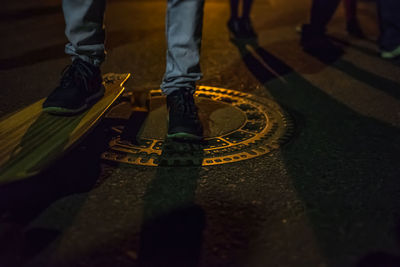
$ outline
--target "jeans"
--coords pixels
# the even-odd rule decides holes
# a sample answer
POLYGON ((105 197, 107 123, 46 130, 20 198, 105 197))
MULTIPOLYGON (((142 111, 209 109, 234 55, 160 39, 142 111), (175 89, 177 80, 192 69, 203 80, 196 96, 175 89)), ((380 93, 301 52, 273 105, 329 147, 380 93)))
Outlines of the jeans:
MULTIPOLYGON (((202 36, 203 14, 204 0, 168 0, 166 20, 166 34, 167 44, 166 69, 161 86, 163 93, 167 95, 176 90, 183 88, 194 92, 195 88, 195 82, 202 78, 202 74, 200 68, 200 52, 202 36)), ((73 58, 78 57, 86 61, 98 66, 105 60, 105 30, 103 22, 106 4, 106 0, 63 0, 63 9, 66 26, 65 33, 69 41, 65 48, 65 52, 73 58)))
POLYGON ((400 0, 378 0, 378 10, 380 22, 381 34, 379 43, 382 50, 391 51, 395 49, 400 46, 400 0))

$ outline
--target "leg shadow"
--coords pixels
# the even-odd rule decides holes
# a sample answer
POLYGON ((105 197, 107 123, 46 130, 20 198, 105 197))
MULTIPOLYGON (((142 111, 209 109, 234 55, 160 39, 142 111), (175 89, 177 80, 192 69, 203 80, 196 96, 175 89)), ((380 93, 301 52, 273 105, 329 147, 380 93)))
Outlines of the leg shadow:
MULTIPOLYGON (((400 84, 375 74, 362 69, 350 62, 341 58, 341 53, 337 53, 339 52, 334 50, 331 51, 329 50, 322 53, 317 53, 307 52, 307 53, 321 61, 321 62, 329 65, 351 76, 355 79, 359 81, 367 84, 372 87, 376 89, 381 90, 390 95, 400 100, 400 89, 399 91, 400 84)), ((342 42, 342 44, 348 46, 348 43, 342 42)), ((337 41, 340 39, 335 39, 333 40, 337 41)))
POLYGON ((310 83, 281 60, 256 43, 248 44, 236 44, 247 67, 277 101, 290 110, 294 116, 300 131, 295 140, 281 150, 281 155, 299 197, 305 205, 305 211, 328 266, 350 266, 370 251, 384 251, 392 246, 395 233, 396 219, 399 215, 400 205, 398 194, 400 187, 398 180, 400 173, 397 160, 400 152, 400 130, 386 123, 361 115, 328 95, 310 83))
POLYGON ((197 162, 202 162, 203 154, 201 145, 196 144, 179 142, 167 139, 164 146, 156 176, 153 181, 149 184, 144 197, 144 212, 142 229, 140 237, 139 266, 148 267, 165 267, 169 266, 180 267, 193 267, 198 266, 199 262, 200 251, 202 243, 202 233, 205 226, 205 215, 203 209, 195 204, 195 193, 199 177, 199 171, 202 165, 185 167, 170 165, 166 166, 162 163, 168 163, 171 154, 181 154, 186 150, 190 150, 191 155, 196 150, 197 162))
POLYGON ((400 220, 398 220, 399 224, 397 226, 396 231, 397 235, 398 253, 396 254, 386 252, 382 251, 378 251, 369 253, 362 258, 357 265, 357 267, 396 267, 400 266, 400 220))
MULTIPOLYGON (((89 191, 98 183, 98 179, 100 172, 100 154, 105 150, 107 142, 107 137, 100 124, 95 131, 83 141, 80 146, 64 156, 50 168, 41 174, 34 177, 9 184, 0 186, 0 266, 22 266, 28 262, 45 249, 61 235, 62 231, 37 227, 31 227, 30 224, 43 212, 51 205, 61 198, 74 194, 84 193, 89 191)), ((66 230, 85 201, 83 197, 71 207, 72 213, 67 222, 59 222, 66 230)))
POLYGON ((400 100, 400 84, 375 74, 362 69, 350 62, 342 59, 340 59, 331 66, 349 75, 353 78, 370 86, 376 89, 383 91, 391 96, 400 100))
MULTIPOLYGON (((22 67, 30 66, 39 63, 51 60, 54 60, 67 57, 64 51, 65 42, 56 44, 32 50, 22 54, 13 57, 0 59, 0 71, 9 70, 22 67)), ((134 40, 131 33, 128 33, 124 31, 112 31, 107 33, 107 41, 106 45, 108 50, 111 50, 116 48, 133 42, 134 40)))
POLYGON ((50 15, 57 14, 61 14, 62 10, 61 6, 46 6, 44 7, 35 7, 24 9, 12 11, 4 12, 0 12, 0 22, 7 23, 11 23, 15 21, 19 21, 25 19, 30 19, 36 17, 50 15))

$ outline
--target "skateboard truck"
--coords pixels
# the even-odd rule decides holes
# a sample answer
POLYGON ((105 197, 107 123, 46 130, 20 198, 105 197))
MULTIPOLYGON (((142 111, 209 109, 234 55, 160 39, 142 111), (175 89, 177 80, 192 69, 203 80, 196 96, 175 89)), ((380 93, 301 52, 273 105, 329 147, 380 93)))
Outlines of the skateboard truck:
POLYGON ((145 121, 148 116, 150 109, 150 95, 148 91, 142 92, 131 92, 124 93, 121 98, 121 103, 114 108, 106 117, 115 120, 117 117, 117 121, 119 121, 124 125, 114 126, 111 128, 116 132, 120 134, 121 140, 127 141, 138 146, 140 142, 139 137, 143 127, 145 121))

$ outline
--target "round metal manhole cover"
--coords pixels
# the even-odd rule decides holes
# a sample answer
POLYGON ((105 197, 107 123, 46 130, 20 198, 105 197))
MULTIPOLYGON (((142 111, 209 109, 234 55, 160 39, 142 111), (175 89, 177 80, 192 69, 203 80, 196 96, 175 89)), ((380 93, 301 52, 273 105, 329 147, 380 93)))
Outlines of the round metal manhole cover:
MULTIPOLYGON (((164 139, 167 133, 167 112, 165 99, 160 90, 151 90, 150 95, 150 109, 141 123, 140 128, 135 137, 136 142, 123 137, 123 133, 126 126, 121 125, 114 127, 116 135, 110 142, 108 151, 102 154, 103 159, 131 164, 151 166, 165 165, 174 166, 179 165, 183 166, 194 165, 214 165, 235 162, 253 158, 266 154, 279 147, 290 139, 294 130, 292 121, 286 112, 276 103, 269 99, 233 90, 204 86, 199 86, 195 94, 196 105, 198 106, 200 119, 204 128, 204 142, 199 143, 182 142, 164 139)), ((109 113, 118 113, 130 114, 131 107, 129 102, 122 102, 109 113)))

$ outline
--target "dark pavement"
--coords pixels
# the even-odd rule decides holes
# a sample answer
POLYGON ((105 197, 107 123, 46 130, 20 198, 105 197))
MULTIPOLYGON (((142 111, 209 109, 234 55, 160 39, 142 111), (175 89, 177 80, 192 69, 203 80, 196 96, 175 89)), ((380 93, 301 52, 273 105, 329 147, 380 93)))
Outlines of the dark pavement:
MULTIPOLYGON (((400 69, 398 63, 380 59, 375 41, 378 36, 374 1, 360 2, 359 13, 362 26, 369 40, 357 40, 346 35, 342 8, 330 25, 330 33, 346 51, 342 56, 328 63, 302 51, 295 26, 307 20, 310 1, 257 0, 254 4, 252 18, 259 37, 258 45, 233 44, 229 41, 226 24, 229 14, 228 1, 213 1, 206 3, 202 59, 203 79, 199 84, 238 90, 273 99, 284 107, 295 119, 297 133, 288 144, 268 155, 237 163, 206 167, 149 167, 114 164, 98 160, 107 143, 107 134, 101 126, 78 147, 40 177, 0 187, 0 267, 35 266, 77 266, 81 267, 124 266, 224 266, 244 267, 287 266, 345 267, 400 266, 400 69)), ((57 83, 63 68, 70 60, 62 53, 66 41, 63 32, 64 24, 59 1, 8 1, 0 10, 0 82, 0 117, 46 96, 57 83)), ((133 78, 127 83, 127 89, 143 91, 158 88, 163 74, 165 57, 164 23, 165 1, 151 0, 109 0, 106 17, 108 57, 102 72, 132 72, 133 78)))

